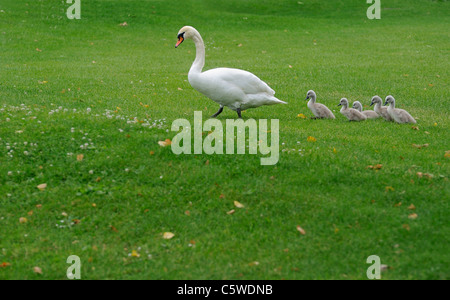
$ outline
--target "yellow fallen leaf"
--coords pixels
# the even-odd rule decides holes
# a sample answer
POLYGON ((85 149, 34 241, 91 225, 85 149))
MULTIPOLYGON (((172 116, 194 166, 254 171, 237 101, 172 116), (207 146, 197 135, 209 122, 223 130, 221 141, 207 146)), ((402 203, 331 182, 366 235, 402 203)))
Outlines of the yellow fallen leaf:
POLYGON ((298 116, 297 117, 302 119, 306 119, 307 117, 303 114, 298 114, 298 116))
POLYGON ((396 190, 392 187, 390 186, 388 186, 384 189, 387 191, 385 192, 394 191, 396 190))
POLYGON ((43 184, 41 184, 36 187, 41 191, 43 191, 47 188, 47 184, 45 183, 43 184))
POLYGON ((133 257, 139 258, 140 256, 140 254, 135 250, 133 250, 131 254, 132 258, 133 257))
POLYGON ((303 227, 297 226, 297 230, 301 233, 299 234, 306 235, 306 231, 302 228, 303 227))
POLYGON ((239 202, 238 201, 234 201, 234 205, 238 208, 244 208, 245 206, 239 202))
POLYGON ((27 223, 28 222, 27 218, 23 217, 22 216, 19 220, 20 223, 23 224, 27 223))
POLYGON ((81 162, 82 160, 83 162, 84 156, 83 154, 79 154, 78 156, 77 154, 77 161, 81 162))
POLYGON ((336 148, 333 148, 333 153, 336 154, 337 154, 337 152, 336 148))
POLYGON ((317 139, 311 136, 310 135, 307 139, 308 142, 316 142, 317 140, 317 139))
POLYGON ((166 232, 163 234, 163 238, 168 240, 173 238, 173 237, 176 235, 170 232, 166 232))

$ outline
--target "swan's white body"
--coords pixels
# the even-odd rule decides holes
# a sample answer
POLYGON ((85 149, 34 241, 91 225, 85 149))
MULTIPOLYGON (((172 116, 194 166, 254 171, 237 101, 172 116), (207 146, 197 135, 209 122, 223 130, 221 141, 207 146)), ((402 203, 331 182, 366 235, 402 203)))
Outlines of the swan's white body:
POLYGON ((201 36, 195 28, 187 26, 181 29, 179 33, 179 40, 177 48, 185 38, 193 39, 196 47, 196 58, 189 72, 188 76, 189 82, 193 88, 220 105, 221 109, 227 107, 235 111, 240 115, 240 111, 265 105, 284 104, 288 104, 276 98, 274 90, 252 73, 243 70, 227 68, 218 68, 202 72, 205 62, 205 47, 201 36))
POLYGON ((386 103, 384 104, 390 104, 387 110, 389 114, 394 120, 396 122, 400 124, 412 123, 415 124, 418 122, 405 110, 395 108, 395 100, 392 96, 388 96, 386 99, 386 103))

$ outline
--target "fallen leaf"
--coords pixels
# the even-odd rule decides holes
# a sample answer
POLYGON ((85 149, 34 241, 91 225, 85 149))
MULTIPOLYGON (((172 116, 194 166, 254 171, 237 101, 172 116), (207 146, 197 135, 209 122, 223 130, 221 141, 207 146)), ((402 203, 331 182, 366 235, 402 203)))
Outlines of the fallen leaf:
POLYGON ((188 216, 192 215, 191 214, 189 210, 187 210, 186 212, 185 210, 185 215, 188 216))
POLYGON ((311 136, 310 135, 307 139, 308 142, 316 142, 317 140, 317 139, 311 136))
POLYGON ((248 264, 251 266, 258 266, 260 263, 258 261, 255 261, 248 264))
POLYGON ((76 225, 80 224, 81 222, 81 220, 77 219, 73 219, 72 222, 76 225))
POLYGON ((402 202, 400 202, 396 204, 395 203, 394 207, 401 207, 402 206, 402 202))
POLYGON ((37 206, 36 204, 36 208, 42 208, 42 204, 38 204, 37 206))
POLYGON ((124 23, 120 23, 119 26, 125 27, 128 26, 127 22, 122 22, 124 23))
POLYGON ((82 160, 83 162, 84 156, 83 154, 79 154, 78 156, 77 154, 77 161, 81 162, 82 160))
POLYGON ((36 267, 33 268, 33 272, 37 274, 43 274, 42 269, 41 268, 36 266, 36 267))
POLYGON ((450 150, 448 151, 446 151, 444 157, 446 158, 450 158, 450 150))
POLYGON ((418 126, 413 126, 412 129, 418 131, 420 130, 418 126))
POLYGON ((234 201, 234 205, 238 208, 244 208, 245 206, 239 202, 238 201, 234 201))
POLYGON ((150 155, 154 155, 156 153, 154 151, 150 151, 150 155))
POLYGON ((36 51, 41 52, 42 52, 42 50, 38 48, 36 48, 36 51))
POLYGON ((306 235, 306 231, 302 228, 303 227, 297 226, 297 230, 301 233, 299 234, 306 235))
POLYGON ((412 144, 413 147, 420 149, 429 147, 429 144, 425 144, 421 145, 417 144, 412 144))
POLYGON ((32 216, 33 215, 33 211, 31 211, 27 213, 29 215, 27 216, 32 216))
POLYGON ((235 213, 235 210, 234 209, 228 212, 226 213, 229 215, 231 215, 235 213))
POLYGON ((415 214, 410 214, 408 217, 409 219, 414 220, 418 218, 418 215, 414 213, 415 214))
POLYGON ((162 147, 166 147, 172 144, 171 140, 169 139, 164 140, 166 141, 159 141, 158 144, 162 147))
POLYGON ((333 153, 336 154, 337 154, 337 149, 335 148, 333 148, 333 153))
POLYGON ((20 224, 24 224, 28 222, 27 218, 23 217, 22 216, 19 220, 20 224))
POLYGON ((43 184, 41 184, 36 187, 41 191, 43 191, 47 188, 47 184, 45 183, 43 184))
POLYGON ((225 197, 224 193, 223 195, 222 193, 219 197, 220 199, 224 199, 225 197))
POLYGON ((139 258, 140 256, 140 255, 136 250, 132 250, 131 255, 133 257, 139 258))
POLYGON ((298 116, 297 117, 302 119, 306 119, 307 117, 303 114, 298 114, 298 116))
POLYGON ((410 226, 407 224, 403 224, 402 227, 408 231, 410 231, 410 226))
POLYGON ((173 238, 173 237, 176 235, 170 232, 166 232, 163 234, 163 238, 168 240, 173 238))
POLYGON ((0 264, 0 268, 5 268, 11 266, 11 264, 6 262, 4 262, 0 264))
POLYGON ((387 186, 385 189, 386 192, 393 191, 394 191, 396 190, 392 187, 391 186, 387 186))
POLYGON ((118 232, 117 228, 111 225, 109 226, 112 231, 117 232, 118 232))
POLYGON ((370 165, 366 168, 368 169, 377 170, 380 170, 383 166, 382 164, 378 164, 374 166, 370 165))
POLYGON ((407 208, 410 210, 415 210, 416 208, 414 204, 412 204, 407 208))

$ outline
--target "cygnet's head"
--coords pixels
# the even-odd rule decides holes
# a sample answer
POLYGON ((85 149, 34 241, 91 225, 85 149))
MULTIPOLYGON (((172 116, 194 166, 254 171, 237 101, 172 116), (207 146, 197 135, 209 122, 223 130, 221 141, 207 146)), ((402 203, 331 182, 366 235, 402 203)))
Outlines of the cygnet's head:
POLYGON ((356 101, 354 102, 352 107, 357 110, 362 111, 362 104, 358 101, 356 101))
POLYGON ((370 106, 374 106, 372 105, 379 103, 381 105, 382 103, 382 99, 378 96, 374 96, 371 101, 371 102, 370 106))
POLYGON ((395 100, 393 96, 390 95, 386 97, 385 105, 391 104, 395 104, 395 100))
POLYGON ((348 100, 346 98, 342 98, 340 101, 340 104, 337 106, 341 106, 348 107, 348 100))
POLYGON ((181 28, 178 34, 178 41, 175 46, 175 48, 178 48, 185 39, 193 39, 193 38, 198 32, 196 29, 190 26, 186 26, 182 28, 181 28))
POLYGON ((316 98, 316 94, 313 90, 309 90, 307 93, 307 96, 305 100, 314 99, 316 98))

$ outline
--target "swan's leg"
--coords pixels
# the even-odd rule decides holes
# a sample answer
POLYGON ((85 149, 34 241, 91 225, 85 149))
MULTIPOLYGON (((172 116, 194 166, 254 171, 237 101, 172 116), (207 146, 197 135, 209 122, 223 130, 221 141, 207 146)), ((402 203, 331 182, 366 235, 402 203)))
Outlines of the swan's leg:
POLYGON ((236 109, 239 118, 242 119, 241 110, 241 108, 237 108, 237 111, 236 109))
POLYGON ((222 106, 221 105, 218 111, 218 112, 211 116, 211 118, 215 118, 223 112, 224 107, 222 106))

